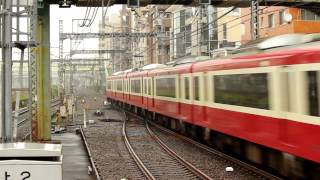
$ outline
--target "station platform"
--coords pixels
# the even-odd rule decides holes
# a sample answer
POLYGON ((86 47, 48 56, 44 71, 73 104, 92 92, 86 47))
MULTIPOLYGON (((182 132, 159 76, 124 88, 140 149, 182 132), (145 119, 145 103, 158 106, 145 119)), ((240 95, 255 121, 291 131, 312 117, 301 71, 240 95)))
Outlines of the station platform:
POLYGON ((52 137, 53 140, 61 141, 63 158, 62 171, 63 180, 95 180, 94 174, 90 175, 88 175, 88 167, 90 164, 84 147, 80 136, 75 134, 76 133, 65 132, 67 133, 57 134, 53 134, 52 137))

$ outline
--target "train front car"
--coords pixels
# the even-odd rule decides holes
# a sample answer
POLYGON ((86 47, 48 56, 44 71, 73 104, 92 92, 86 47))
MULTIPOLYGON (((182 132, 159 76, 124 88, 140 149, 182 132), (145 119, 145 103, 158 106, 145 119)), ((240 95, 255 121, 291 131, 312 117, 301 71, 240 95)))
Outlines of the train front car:
MULTIPOLYGON (((231 151, 257 163, 266 165, 275 169, 281 169, 286 176, 302 177, 306 176, 311 178, 318 177, 320 172, 319 166, 320 160, 320 89, 320 47, 318 42, 313 42, 311 49, 305 44, 298 47, 294 46, 287 49, 282 47, 278 50, 270 50, 257 54, 241 56, 229 59, 196 63, 193 67, 193 74, 204 73, 198 78, 203 78, 203 93, 206 98, 201 104, 206 104, 204 115, 197 120, 193 120, 195 124, 213 130, 210 134, 215 141, 215 145, 219 148, 231 151), (293 173, 292 168, 298 169, 294 175, 289 173, 293 173), (230 144, 235 147, 230 149, 230 144)), ((194 109, 199 107, 194 103, 194 109)))

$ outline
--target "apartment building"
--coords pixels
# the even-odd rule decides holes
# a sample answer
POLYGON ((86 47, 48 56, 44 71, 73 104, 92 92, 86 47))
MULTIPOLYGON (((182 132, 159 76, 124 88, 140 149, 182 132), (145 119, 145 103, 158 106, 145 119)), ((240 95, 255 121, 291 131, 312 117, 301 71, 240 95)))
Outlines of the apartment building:
MULTIPOLYGON (((320 32, 320 16, 313 12, 309 10, 304 9, 281 7, 270 7, 266 8, 261 5, 259 13, 259 38, 265 38, 283 34, 294 33, 316 33, 320 32)), ((246 15, 250 13, 250 8, 244 8, 241 10, 242 34, 242 43, 248 43, 251 39, 251 21, 250 16, 246 15)))
POLYGON ((131 25, 132 32, 154 33, 154 36, 144 37, 137 37, 133 39, 133 67, 142 67, 143 65, 156 63, 163 64, 169 61, 169 56, 170 44, 169 44, 171 21, 171 14, 166 13, 165 10, 170 6, 164 5, 157 5, 159 6, 152 5, 148 5, 148 6, 135 9, 132 12, 131 18, 132 20, 132 27, 131 25))

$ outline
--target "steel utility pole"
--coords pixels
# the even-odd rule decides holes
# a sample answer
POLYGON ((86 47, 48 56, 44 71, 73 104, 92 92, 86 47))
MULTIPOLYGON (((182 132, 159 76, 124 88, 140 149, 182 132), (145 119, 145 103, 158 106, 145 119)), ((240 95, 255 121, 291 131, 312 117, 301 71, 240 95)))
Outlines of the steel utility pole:
POLYGON ((258 38, 259 38, 259 0, 252 0, 251 3, 251 39, 254 40, 258 38))
POLYGON ((51 94, 50 71, 50 20, 49 16, 50 12, 50 5, 46 2, 42 4, 41 3, 42 7, 37 8, 38 0, 33 0, 33 7, 31 23, 31 40, 36 40, 38 47, 32 48, 30 61, 31 89, 32 106, 31 110, 32 114, 32 141, 51 141, 51 128, 50 105, 51 94))
POLYGON ((12 20, 11 16, 12 10, 12 0, 3 0, 3 8, 4 6, 2 17, 2 63, 3 61, 2 68, 2 95, 1 93, 2 99, 1 109, 2 113, 1 115, 2 123, 2 132, 1 136, 3 141, 11 141, 12 137, 12 101, 11 97, 12 89, 12 20))
MULTIPOLYGON (((100 72, 100 89, 101 87, 100 91, 106 90, 105 89, 104 87, 105 83, 105 73, 102 71, 105 69, 104 62, 103 62, 100 60, 99 63, 99 67, 101 71, 100 72)), ((104 13, 105 0, 102 0, 102 9, 101 7, 102 15, 102 32, 105 32, 105 16, 109 7, 110 0, 109 0, 105 11, 104 13)), ((104 38, 102 37, 100 41, 102 42, 100 43, 104 43, 104 38)), ((102 54, 100 54, 100 58, 101 59, 105 56, 102 54)))

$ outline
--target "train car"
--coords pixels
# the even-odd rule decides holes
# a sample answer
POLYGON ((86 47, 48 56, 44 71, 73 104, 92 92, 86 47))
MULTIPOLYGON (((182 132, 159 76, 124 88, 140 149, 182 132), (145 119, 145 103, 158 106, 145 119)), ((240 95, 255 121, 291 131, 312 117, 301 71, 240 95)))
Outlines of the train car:
POLYGON ((151 106, 148 106, 148 110, 154 112, 174 118, 186 121, 191 123, 191 115, 192 117, 191 111, 192 112, 189 105, 185 105, 181 106, 180 97, 180 74, 186 74, 190 77, 192 64, 188 64, 186 65, 178 66, 173 68, 157 69, 150 71, 148 75, 150 77, 153 79, 154 90, 152 94, 153 96, 151 106))
POLYGON ((137 107, 135 111, 143 109, 148 107, 145 107, 143 101, 144 101, 143 96, 143 77, 146 76, 147 76, 148 71, 138 71, 136 72, 132 72, 127 74, 127 77, 126 77, 129 84, 129 98, 127 99, 127 103, 131 105, 133 105, 133 107, 137 107))
POLYGON ((194 64, 192 74, 203 73, 203 77, 206 77, 203 89, 207 98, 201 104, 206 106, 203 114, 196 112, 195 107, 193 113, 197 113, 194 123, 201 126, 269 147, 301 157, 318 162, 320 162, 318 137, 320 136, 319 106, 320 64, 320 50, 299 50, 296 49, 277 53, 268 53, 257 55, 240 57, 235 59, 221 61, 217 63, 207 62, 203 62, 194 64))
MULTIPOLYGON (((312 171, 319 172, 320 154, 320 117, 320 48, 319 35, 295 35, 288 46, 284 46, 287 35, 260 43, 258 53, 250 53, 246 55, 236 55, 219 60, 198 62, 172 67, 133 73, 127 76, 130 82, 129 86, 133 89, 138 85, 133 84, 131 80, 139 80, 140 93, 136 96, 135 91, 130 91, 130 98, 126 103, 139 107, 148 114, 156 121, 165 119, 170 128, 188 131, 220 149, 227 149, 258 164, 263 164, 274 169, 281 169, 280 173, 290 177, 292 172, 289 168, 295 168, 294 177, 304 177, 303 173, 312 171), (308 164, 312 164, 311 170, 307 170, 308 164), (277 43, 272 40, 281 40, 277 43)), ((311 177, 318 177, 311 172, 311 177)))

